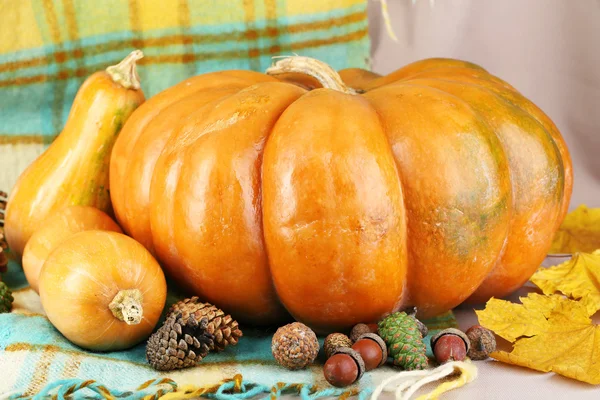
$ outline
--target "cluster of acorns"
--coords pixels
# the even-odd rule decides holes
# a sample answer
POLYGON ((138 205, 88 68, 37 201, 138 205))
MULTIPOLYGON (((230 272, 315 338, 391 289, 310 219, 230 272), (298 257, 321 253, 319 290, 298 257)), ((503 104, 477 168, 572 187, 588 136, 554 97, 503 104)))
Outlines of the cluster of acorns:
MULTIPOLYGON (((429 364, 423 339, 428 335, 427 327, 415 317, 415 312, 396 312, 386 317, 377 324, 359 324, 354 327, 348 336, 343 333, 332 333, 325 338, 323 349, 326 357, 326 361, 323 368, 324 377, 331 384, 338 387, 344 387, 354 383, 360 379, 364 372, 372 370, 387 363, 388 355, 393 359, 393 364, 405 370, 426 369, 429 364)), ((446 329, 431 337, 431 345, 436 361, 440 364, 452 361, 461 361, 468 357, 474 360, 486 359, 496 346, 494 333, 480 326, 472 326, 466 333, 454 328, 446 329)), ((280 365, 292 370, 302 369, 314 362, 319 352, 319 344, 316 334, 304 324, 296 322, 279 328, 273 337, 272 344, 272 352, 275 359, 280 365)))

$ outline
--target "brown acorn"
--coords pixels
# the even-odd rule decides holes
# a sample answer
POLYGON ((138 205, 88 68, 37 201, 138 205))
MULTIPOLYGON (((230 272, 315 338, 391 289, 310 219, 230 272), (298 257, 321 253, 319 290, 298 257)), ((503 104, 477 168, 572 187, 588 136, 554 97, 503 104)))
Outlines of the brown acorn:
POLYGON ((357 341, 353 344, 352 349, 358 352, 363 359, 365 365, 366 371, 369 371, 385 364, 388 356, 387 351, 387 347, 383 339, 379 336, 373 333, 367 333, 359 337, 357 341))
POLYGON ((375 324, 369 324, 359 323, 353 327, 349 336, 353 343, 357 341, 360 336, 367 333, 377 333, 377 325, 375 324))
POLYGON ((470 341, 470 348, 467 355, 473 360, 484 360, 488 358, 490 354, 496 350, 496 340, 493 332, 479 325, 474 325, 465 332, 470 341))
POLYGON ((352 384, 361 379, 365 371, 365 366, 364 361, 358 352, 350 348, 340 348, 328 359, 323 368, 324 378, 332 385, 338 387, 344 387, 352 384))
POLYGON ((441 364, 451 361, 462 361, 465 359, 470 348, 470 341, 466 334, 458 329, 452 328, 448 328, 431 337, 431 347, 437 362, 441 364))

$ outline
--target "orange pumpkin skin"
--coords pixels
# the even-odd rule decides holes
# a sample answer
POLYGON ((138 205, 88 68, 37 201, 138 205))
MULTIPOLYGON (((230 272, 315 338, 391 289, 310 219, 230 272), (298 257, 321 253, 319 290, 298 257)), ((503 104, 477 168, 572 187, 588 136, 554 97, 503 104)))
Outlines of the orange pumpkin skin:
MULTIPOLYGON (((557 128, 542 111, 508 84, 490 75, 480 67, 459 60, 431 59, 414 63, 384 77, 368 79, 358 79, 346 73, 346 83, 351 86, 355 84, 366 92, 373 91, 369 96, 379 92, 376 88, 382 88, 395 82, 432 87, 458 97, 484 119, 500 140, 502 149, 506 155, 511 186, 511 220, 504 247, 499 258, 486 278, 468 299, 470 303, 484 302, 493 297, 504 297, 520 287, 526 282, 545 258, 555 232, 568 211, 573 182, 572 162, 565 142, 557 128)), ((424 293, 416 287, 411 292, 424 293)))
POLYGON ((86 231, 72 235, 60 244, 50 255, 44 264, 39 281, 41 302, 50 321, 66 338, 80 347, 97 351, 113 351, 131 347, 148 337, 158 321, 166 301, 166 282, 160 266, 145 248, 134 240, 120 233, 104 231, 86 231), (140 322, 136 324, 129 324, 117 318, 110 308, 111 304, 120 291, 138 290, 142 297, 139 306, 143 311, 140 322))
POLYGON ((144 138, 150 137, 159 142, 150 161, 142 156, 133 162, 120 155, 112 165, 125 165, 120 174, 134 176, 125 164, 149 162, 152 171, 134 191, 145 195, 142 207, 125 196, 115 202, 115 209, 131 207, 131 213, 116 213, 121 225, 141 230, 144 243, 149 242, 168 273, 189 290, 252 323, 271 323, 282 317, 280 303, 297 319, 322 332, 350 328, 354 323, 374 321, 403 306, 417 306, 422 317, 440 314, 470 298, 507 294, 523 283, 540 263, 568 206, 573 180, 568 152, 556 128, 544 114, 509 85, 475 65, 455 60, 423 60, 384 77, 354 69, 340 72, 348 85, 365 93, 352 95, 336 78, 327 79, 325 69, 314 75, 328 87, 305 91, 302 87, 315 87, 311 79, 301 79, 296 86, 290 84, 299 70, 279 68, 283 82, 277 83, 272 77, 248 79, 245 90, 221 80, 222 97, 200 87, 194 95, 203 100, 194 112, 176 113, 178 98, 157 114, 151 106, 140 108, 129 121, 118 141, 136 141, 138 154, 145 152, 144 138), (167 124, 166 119, 173 125, 163 137, 151 127, 167 124), (151 115, 145 125, 128 126, 151 115))
POLYGON ((10 194, 5 217, 5 231, 8 244, 12 252, 21 257, 26 244, 32 234, 40 228, 47 217, 64 208, 73 205, 92 206, 109 213, 111 212, 111 203, 109 191, 109 161, 116 136, 129 116, 144 100, 135 71, 135 61, 140 57, 134 52, 109 72, 105 71, 97 72, 87 78, 77 93, 64 129, 45 152, 41 155, 22 173, 10 194), (131 80, 124 82, 124 77, 131 80), (128 86, 132 84, 137 88, 128 86))
POLYGON ((124 126, 113 148, 110 169, 111 199, 115 214, 123 229, 152 251, 154 246, 150 226, 149 207, 150 186, 156 162, 173 130, 177 124, 173 121, 182 121, 204 104, 225 96, 243 88, 259 82, 277 80, 259 73, 246 71, 225 71, 197 76, 180 83, 154 96, 141 106, 139 112, 133 114, 124 126))
POLYGON ((119 226, 105 213, 93 207, 85 206, 72 206, 64 209, 43 221, 43 227, 38 230, 33 234, 25 247, 22 260, 22 264, 25 275, 32 289, 39 293, 38 279, 44 263, 52 251, 61 243, 72 235, 79 232, 90 230, 104 230, 117 232, 121 232, 119 226))
POLYGON ((377 115, 363 98, 326 89, 316 89, 289 106, 274 128, 265 150, 263 162, 263 211, 265 238, 273 277, 280 299, 292 315, 318 331, 325 332, 335 328, 346 328, 359 321, 375 321, 401 304, 406 278, 407 263, 405 214, 401 187, 393 157, 377 115), (315 109, 327 110, 316 125, 313 118, 315 109))

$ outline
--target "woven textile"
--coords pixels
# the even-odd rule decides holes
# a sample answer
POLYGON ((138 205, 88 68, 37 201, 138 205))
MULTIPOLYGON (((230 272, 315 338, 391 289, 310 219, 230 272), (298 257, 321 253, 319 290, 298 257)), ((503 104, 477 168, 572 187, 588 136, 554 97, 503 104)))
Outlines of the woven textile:
POLYGON ((21 171, 50 143, 63 127, 76 91, 87 76, 117 62, 135 48, 142 49, 146 55, 139 67, 143 90, 148 97, 192 75, 216 70, 239 69, 265 70, 273 56, 294 53, 318 58, 338 69, 348 67, 366 67, 369 51, 366 6, 366 0, 51 0, 0 0, 0 188, 9 192, 21 171))
MULTIPOLYGON (((275 327, 261 331, 244 329, 244 335, 237 346, 227 348, 223 353, 210 353, 198 367, 180 371, 159 373, 148 366, 145 359, 145 345, 141 344, 129 350, 109 353, 94 353, 85 351, 71 344, 54 329, 44 314, 38 295, 28 287, 20 266, 12 260, 9 264, 9 272, 2 278, 14 291, 15 303, 11 314, 0 314, 0 394, 17 394, 34 395, 48 385, 62 379, 78 378, 84 380, 94 380, 113 390, 134 390, 149 379, 170 378, 180 385, 193 385, 198 386, 213 385, 241 374, 246 381, 269 386, 275 385, 279 382, 315 385, 322 389, 331 388, 323 378, 322 367, 324 356, 322 349, 315 365, 300 371, 289 371, 277 365, 271 355, 270 346, 275 327)), ((384 367, 366 374, 354 389, 363 390, 371 388, 398 370, 392 367, 384 367)), ((452 312, 427 322, 432 334, 444 328, 457 326, 452 312)), ((169 296, 168 303, 175 302, 175 296, 169 296)), ((92 392, 83 392, 87 396, 92 392)), ((320 337, 321 346, 324 340, 320 337)), ((429 343, 429 337, 424 342, 429 343)))

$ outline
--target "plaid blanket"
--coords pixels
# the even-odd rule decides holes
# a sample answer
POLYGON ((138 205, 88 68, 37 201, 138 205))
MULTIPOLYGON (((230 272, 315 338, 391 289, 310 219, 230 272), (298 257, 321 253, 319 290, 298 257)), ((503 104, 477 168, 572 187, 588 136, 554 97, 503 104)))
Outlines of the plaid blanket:
POLYGON ((336 68, 366 67, 370 49, 367 26, 366 0, 102 0, 2 0, 0 7, 0 188, 9 192, 21 171, 36 158, 61 130, 67 118, 73 98, 84 79, 92 73, 115 63, 137 47, 146 53, 139 67, 143 90, 148 97, 192 75, 216 70, 239 69, 265 70, 275 55, 296 53, 321 59, 336 68))
MULTIPOLYGON (((96 353, 85 351, 67 341, 48 321, 41 306, 39 296, 28 286, 19 264, 11 260, 8 273, 2 278, 14 291, 15 303, 11 314, 0 314, 0 399, 5 395, 30 397, 53 384, 65 383, 72 385, 92 380, 113 393, 128 391, 144 394, 155 394, 160 387, 152 386, 138 390, 139 386, 150 380, 167 381, 179 387, 190 385, 205 387, 218 384, 239 374, 245 381, 268 388, 294 384, 315 388, 330 390, 331 386, 323 379, 322 366, 324 358, 322 351, 315 365, 300 371, 289 371, 277 365, 272 357, 270 344, 275 328, 262 330, 244 330, 244 335, 237 346, 228 348, 222 353, 209 354, 198 367, 180 371, 159 373, 148 366, 145 357, 145 343, 128 350, 108 353, 96 353)), ((394 367, 382 367, 366 374, 351 390, 355 393, 367 393, 384 379, 398 372, 394 367)), ((430 335, 448 327, 456 327, 456 322, 452 313, 425 322, 430 329, 430 335)), ((94 395, 90 390, 81 390, 75 398, 94 395)), ((167 306, 177 300, 177 295, 170 294, 167 306)), ((430 355, 429 336, 425 340, 430 355)), ((328 394, 342 394, 342 389, 328 394)), ((321 346, 324 338, 320 337, 321 346)), ((95 397, 103 397, 97 393, 95 397)))

